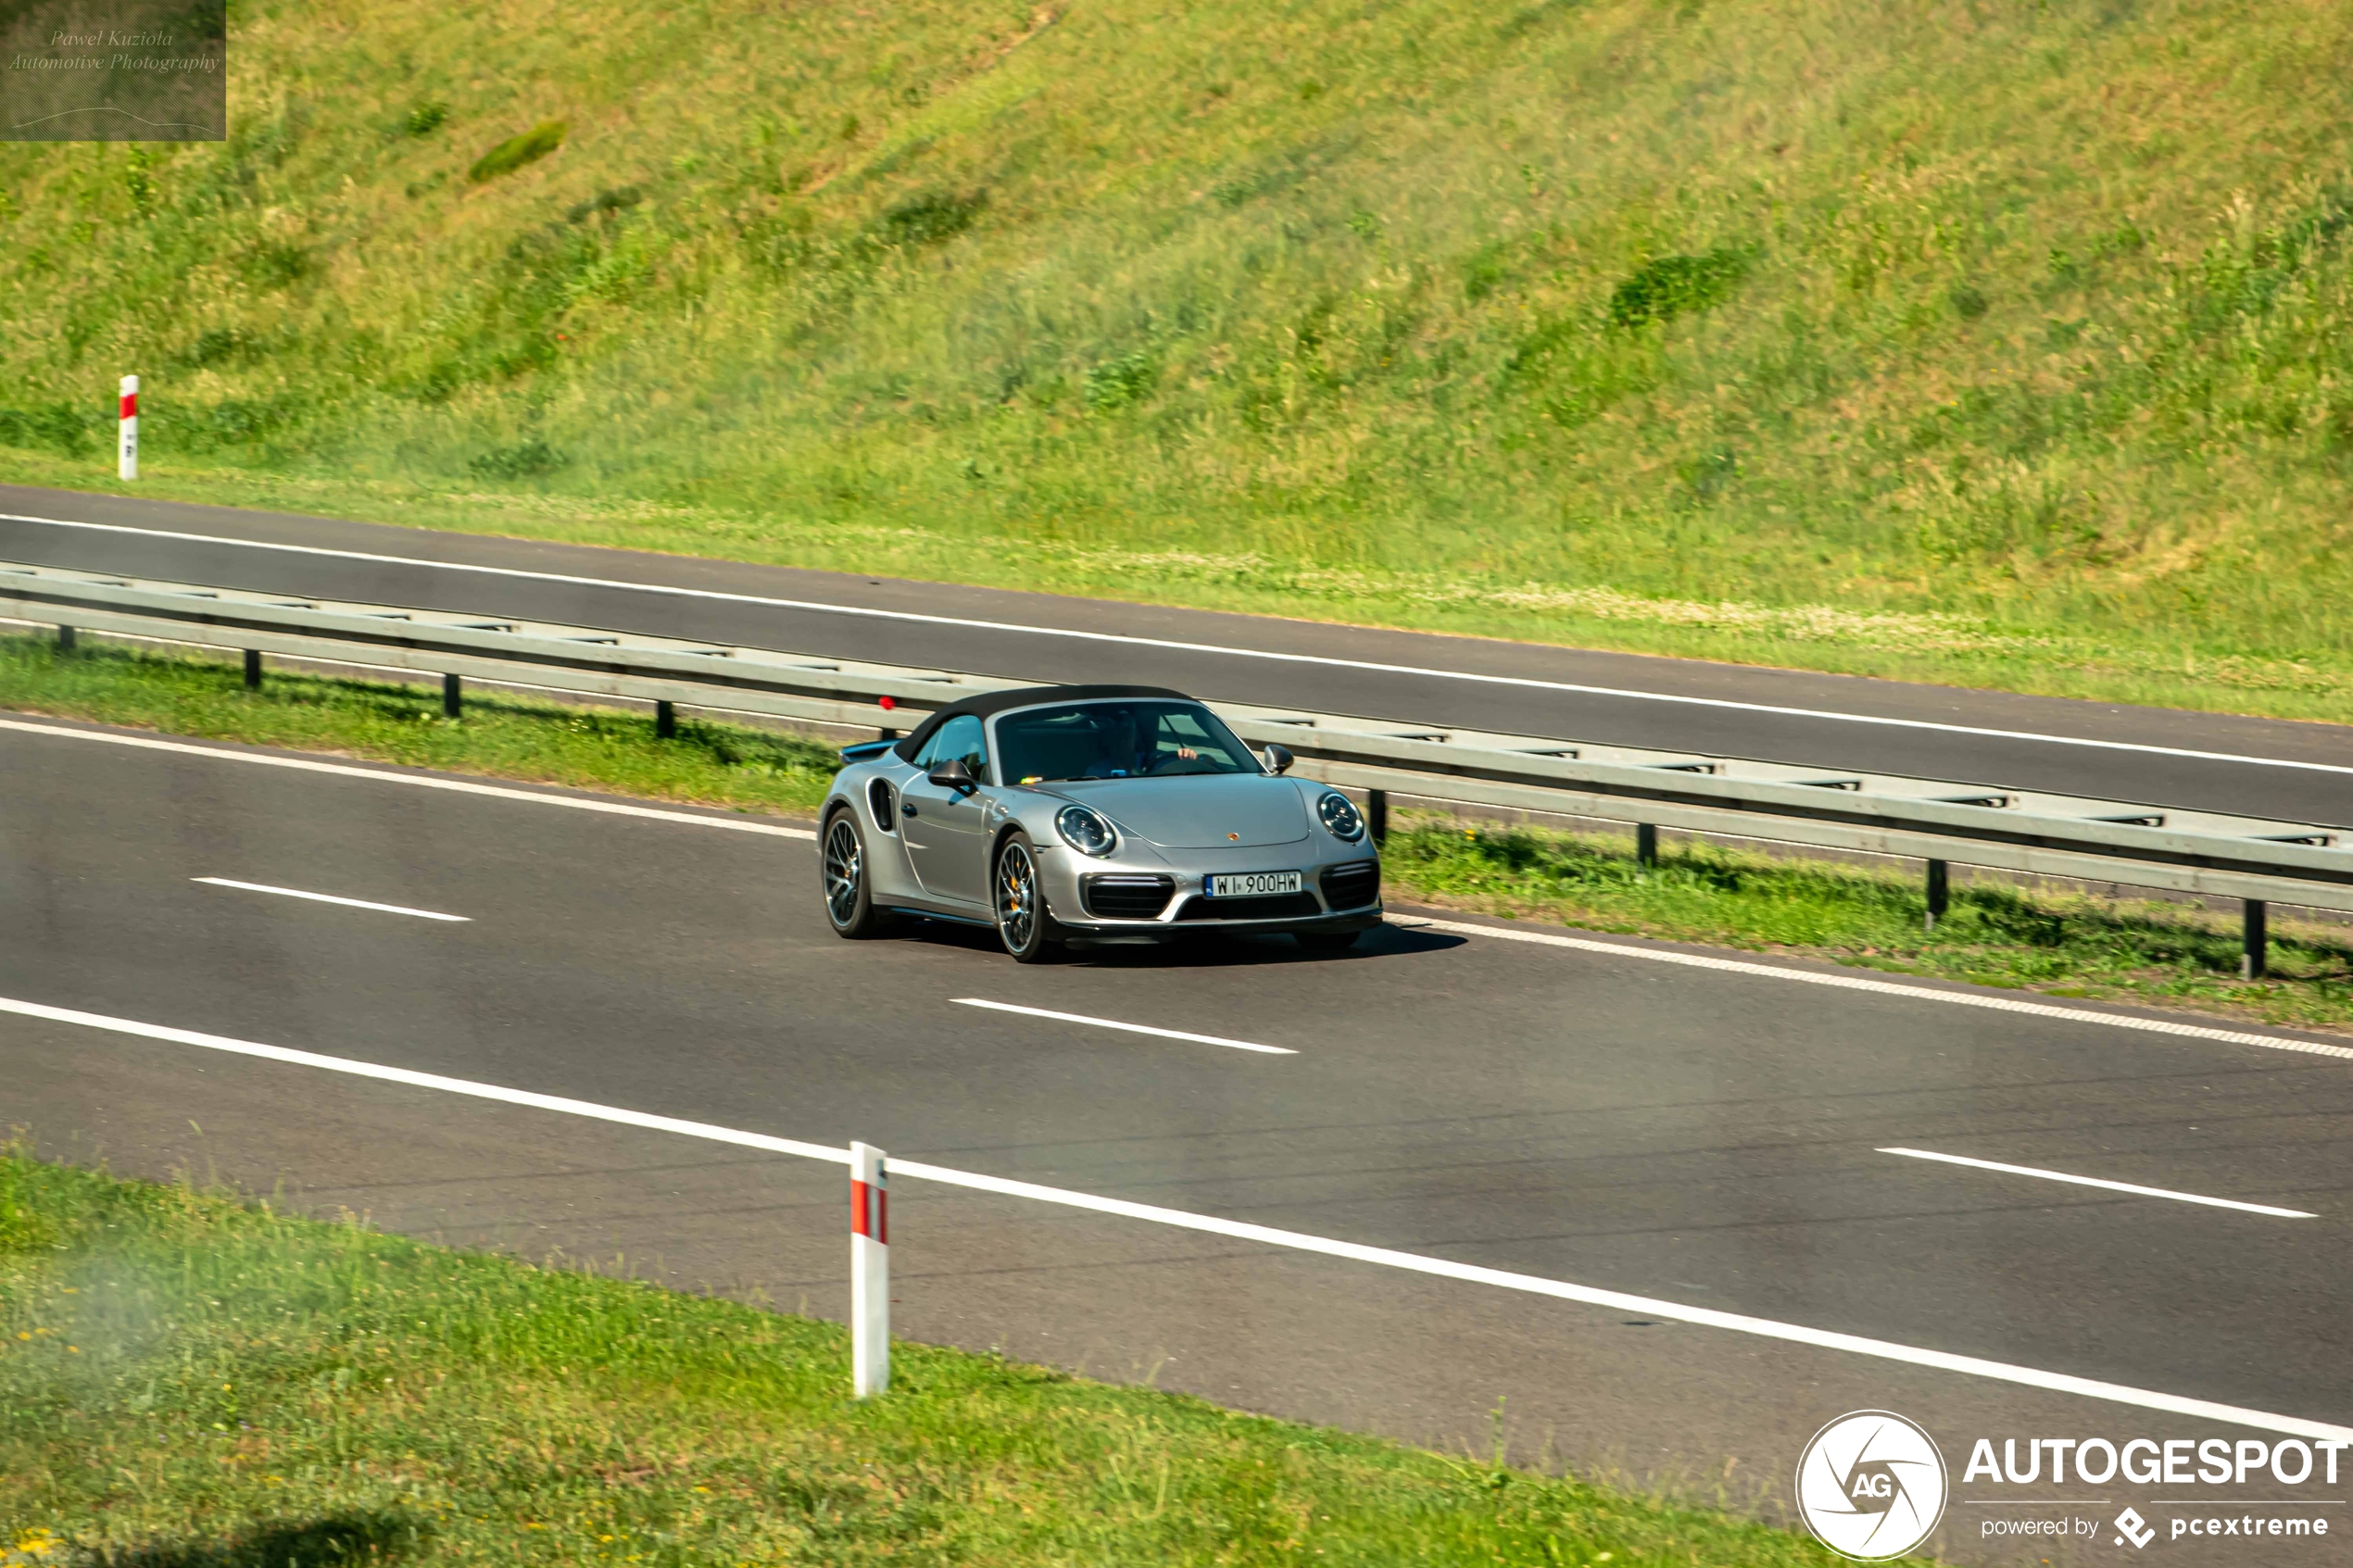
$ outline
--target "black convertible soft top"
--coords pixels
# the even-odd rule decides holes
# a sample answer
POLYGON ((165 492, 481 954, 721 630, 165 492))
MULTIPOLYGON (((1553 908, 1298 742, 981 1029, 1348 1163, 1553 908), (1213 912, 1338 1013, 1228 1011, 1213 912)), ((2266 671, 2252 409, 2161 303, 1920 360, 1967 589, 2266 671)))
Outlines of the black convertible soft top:
POLYGON ((956 717, 969 715, 985 719, 1009 709, 1050 703, 1130 698, 1195 700, 1186 694, 1170 689, 1136 685, 1056 685, 998 690, 975 695, 937 711, 892 748, 901 761, 912 762, 937 727, 956 717))

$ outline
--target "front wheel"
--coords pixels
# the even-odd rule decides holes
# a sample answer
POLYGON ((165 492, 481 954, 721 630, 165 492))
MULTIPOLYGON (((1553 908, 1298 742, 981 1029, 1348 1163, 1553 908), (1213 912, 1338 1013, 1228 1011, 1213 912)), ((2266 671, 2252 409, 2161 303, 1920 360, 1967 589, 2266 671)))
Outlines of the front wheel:
POLYGON ((1034 848, 1026 834, 1015 833, 1000 848, 992 879, 993 904, 999 934, 1008 953, 1018 962, 1034 963, 1048 960, 1058 949, 1057 929, 1046 908, 1034 848))
POLYGON ((826 823, 822 843, 823 889, 827 918, 837 935, 849 939, 862 939, 881 935, 893 922, 890 914, 873 904, 869 866, 862 832, 850 810, 837 811, 826 823))

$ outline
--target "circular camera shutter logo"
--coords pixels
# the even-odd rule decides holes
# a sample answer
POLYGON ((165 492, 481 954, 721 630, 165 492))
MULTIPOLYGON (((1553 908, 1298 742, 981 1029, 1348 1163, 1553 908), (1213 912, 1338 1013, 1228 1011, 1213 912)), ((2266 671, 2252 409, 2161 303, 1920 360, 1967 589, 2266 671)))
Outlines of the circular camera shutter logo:
POLYGON ((1813 1533, 1835 1552, 1859 1562, 1880 1562, 1902 1556, 1922 1543, 1936 1527, 1947 1502, 1949 1478, 1941 1452, 1925 1430, 1903 1416, 1882 1411, 1863 1411, 1842 1416, 1821 1428, 1807 1444, 1799 1462, 1795 1489, 1799 1512, 1813 1533))

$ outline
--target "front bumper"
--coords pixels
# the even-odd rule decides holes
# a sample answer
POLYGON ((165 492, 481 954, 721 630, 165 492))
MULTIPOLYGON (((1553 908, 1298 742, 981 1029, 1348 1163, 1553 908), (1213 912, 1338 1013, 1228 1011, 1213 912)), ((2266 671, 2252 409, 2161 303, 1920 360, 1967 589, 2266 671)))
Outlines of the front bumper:
POLYGON ((1377 858, 1363 856, 1302 869, 1302 892, 1256 897, 1210 898, 1206 878, 1239 866, 1185 872, 1159 872, 1143 868, 1078 867, 1067 856, 1049 877, 1048 902, 1055 921, 1072 939, 1114 943, 1164 942, 1196 932, 1353 932, 1380 923, 1382 917, 1377 858))

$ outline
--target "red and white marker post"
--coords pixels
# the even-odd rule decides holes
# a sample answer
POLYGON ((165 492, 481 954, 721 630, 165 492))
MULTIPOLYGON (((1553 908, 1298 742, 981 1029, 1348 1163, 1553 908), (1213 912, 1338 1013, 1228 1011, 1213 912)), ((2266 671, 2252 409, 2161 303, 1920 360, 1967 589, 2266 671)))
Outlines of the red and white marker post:
POLYGON ((850 1146, 851 1209, 851 1322, 854 1395, 860 1399, 884 1394, 887 1389, 889 1371, 889 1298, 886 1165, 883 1150, 854 1141, 850 1146))
POLYGON ((128 374, 120 379, 120 394, 119 475, 121 480, 132 481, 137 479, 138 434, 138 404, 139 377, 128 374))

